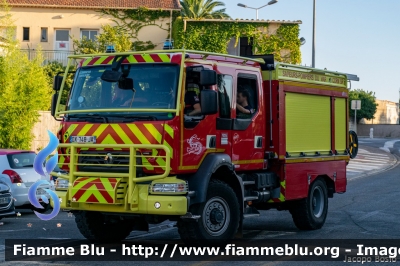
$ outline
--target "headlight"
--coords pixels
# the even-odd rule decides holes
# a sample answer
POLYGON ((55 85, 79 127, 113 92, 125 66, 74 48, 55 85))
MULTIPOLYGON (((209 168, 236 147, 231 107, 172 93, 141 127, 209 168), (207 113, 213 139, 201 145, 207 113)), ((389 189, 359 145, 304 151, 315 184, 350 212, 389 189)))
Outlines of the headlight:
POLYGON ((150 185, 149 189, 149 193, 152 194, 164 194, 168 193, 179 194, 183 194, 187 193, 188 189, 188 186, 186 182, 181 182, 183 183, 154 183, 150 185))
POLYGON ((55 183, 55 189, 62 190, 67 190, 69 185, 69 180, 60 178, 57 178, 56 182, 55 183))

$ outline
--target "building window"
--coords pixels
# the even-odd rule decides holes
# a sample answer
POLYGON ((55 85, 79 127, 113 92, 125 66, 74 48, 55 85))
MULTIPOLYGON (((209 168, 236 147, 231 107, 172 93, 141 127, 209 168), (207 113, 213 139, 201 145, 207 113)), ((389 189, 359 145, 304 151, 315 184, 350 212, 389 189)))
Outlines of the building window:
POLYGON ((86 38, 88 40, 96 41, 94 40, 96 40, 96 36, 98 33, 98 31, 96 30, 81 30, 81 39, 86 38))
POLYGON ((48 40, 48 28, 41 28, 41 42, 47 42, 48 40))
POLYGON ((28 27, 23 27, 23 41, 29 41, 30 39, 30 28, 28 27))
POLYGON ((251 37, 240 37, 240 56, 249 56, 253 55, 253 38, 251 37))

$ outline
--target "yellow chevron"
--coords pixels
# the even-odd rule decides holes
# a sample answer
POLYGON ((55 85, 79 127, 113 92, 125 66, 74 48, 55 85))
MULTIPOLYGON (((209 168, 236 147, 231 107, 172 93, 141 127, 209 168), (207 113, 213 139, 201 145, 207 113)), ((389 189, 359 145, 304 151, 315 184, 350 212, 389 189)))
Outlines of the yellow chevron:
POLYGON ((157 130, 153 124, 144 124, 144 125, 151 135, 157 140, 158 144, 160 144, 162 140, 162 136, 160 132, 157 130))
POLYGON ((87 191, 80 197, 79 202, 87 202, 88 198, 92 195, 94 195, 100 204, 101 203, 107 203, 107 201, 105 199, 97 189, 97 188, 94 184, 88 189, 89 191, 87 191), (96 189, 91 190, 90 189, 94 188, 93 187, 96 189))
POLYGON ((142 55, 143 60, 146 62, 154 62, 153 58, 148 54, 143 54, 145 55, 142 55))
POLYGON ((85 136, 86 134, 90 129, 93 125, 94 124, 87 124, 81 129, 83 130, 79 131, 77 135, 80 136, 85 136))
POLYGON ((150 142, 148 140, 142 133, 135 124, 129 124, 128 126, 138 139, 141 143, 142 144, 150 144, 150 142))
POLYGON ((129 63, 137 63, 137 61, 134 57, 133 55, 130 55, 127 59, 129 63))
POLYGON ((164 124, 164 130, 170 135, 173 140, 174 137, 174 132, 171 126, 167 125, 169 124, 164 124))
MULTIPOLYGON (((102 64, 104 60, 105 60, 110 56, 103 56, 99 58, 93 65, 101 65, 102 64)), ((111 62, 114 60, 109 61, 111 62)))
POLYGON ((111 124, 111 126, 118 135, 122 140, 124 144, 131 144, 133 143, 131 139, 129 138, 118 124, 111 124))
POLYGON ((64 143, 66 142, 74 130, 77 128, 78 124, 71 124, 64 134, 64 143))
POLYGON ((170 62, 170 57, 168 55, 164 54, 159 54, 160 59, 161 57, 162 62, 170 62))

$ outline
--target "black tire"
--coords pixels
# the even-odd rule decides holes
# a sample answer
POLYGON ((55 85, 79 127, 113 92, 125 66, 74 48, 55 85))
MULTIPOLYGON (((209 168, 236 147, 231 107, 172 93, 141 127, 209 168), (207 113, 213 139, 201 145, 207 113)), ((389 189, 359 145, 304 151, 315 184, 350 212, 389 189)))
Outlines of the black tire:
POLYGON ((132 220, 117 220, 118 216, 113 220, 106 219, 106 217, 99 212, 80 211, 75 213, 75 221, 80 232, 83 236, 89 240, 99 242, 118 242, 125 239, 130 233, 133 229, 134 224, 132 220))
POLYGON ((232 188, 222 181, 216 180, 211 180, 208 187, 206 202, 191 206, 189 210, 192 214, 202 216, 196 221, 187 221, 179 220, 177 224, 178 230, 182 240, 188 243, 220 243, 233 238, 237 231, 239 226, 240 216, 240 211, 238 199, 232 188))
POLYGON ((358 153, 358 139, 357 135, 354 131, 350 131, 349 134, 349 150, 350 158, 352 159, 356 158, 356 157, 358 153))
POLYGON ((289 210, 292 216, 294 222, 297 228, 301 230, 311 230, 320 229, 324 225, 326 218, 328 210, 328 202, 327 187, 325 181, 321 179, 316 179, 312 184, 309 190, 308 197, 299 201, 293 202, 289 210))

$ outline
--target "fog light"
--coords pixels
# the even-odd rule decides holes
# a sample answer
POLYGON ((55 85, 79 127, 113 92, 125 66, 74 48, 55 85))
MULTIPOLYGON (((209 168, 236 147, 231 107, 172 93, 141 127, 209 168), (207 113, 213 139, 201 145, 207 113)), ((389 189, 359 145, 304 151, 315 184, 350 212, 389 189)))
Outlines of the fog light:
POLYGON ((58 190, 67 190, 69 185, 69 180, 60 178, 57 178, 56 182, 55 180, 55 189, 58 190))
POLYGON ((181 182, 183 183, 154 183, 149 187, 149 191, 151 194, 164 193, 175 193, 182 194, 187 193, 188 189, 188 187, 187 183, 181 182))
POLYGON ((158 209, 162 206, 161 205, 159 202, 156 202, 154 205, 155 208, 158 209))

